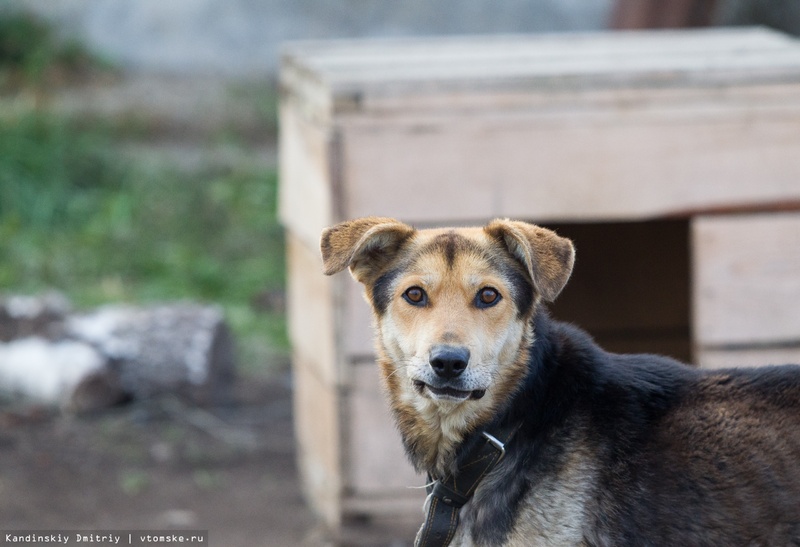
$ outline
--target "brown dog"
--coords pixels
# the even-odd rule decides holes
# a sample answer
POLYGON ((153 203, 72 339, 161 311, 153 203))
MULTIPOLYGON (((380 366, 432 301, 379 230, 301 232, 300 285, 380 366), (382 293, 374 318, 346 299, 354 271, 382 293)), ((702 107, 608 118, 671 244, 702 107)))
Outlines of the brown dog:
POLYGON ((342 223, 323 232, 321 247, 326 275, 348 269, 363 286, 374 312, 379 362, 390 404, 412 464, 433 479, 426 520, 417 538, 417 545, 800 545, 800 366, 703 371, 654 355, 617 355, 604 352, 582 330, 550 319, 543 304, 556 298, 570 276, 575 255, 571 242, 548 230, 523 222, 496 220, 482 228, 417 230, 393 219, 371 217, 342 223))

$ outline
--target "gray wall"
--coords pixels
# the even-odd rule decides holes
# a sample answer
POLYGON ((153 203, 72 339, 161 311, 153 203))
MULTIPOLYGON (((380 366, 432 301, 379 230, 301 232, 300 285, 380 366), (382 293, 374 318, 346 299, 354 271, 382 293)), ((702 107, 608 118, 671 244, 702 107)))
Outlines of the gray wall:
POLYGON ((273 74, 277 66, 280 42, 287 40, 347 37, 370 37, 443 34, 506 33, 601 29, 607 26, 612 0, 6 0, 7 4, 27 7, 55 21, 64 35, 78 35, 90 46, 124 67, 171 72, 214 73, 235 76, 256 77, 273 74))

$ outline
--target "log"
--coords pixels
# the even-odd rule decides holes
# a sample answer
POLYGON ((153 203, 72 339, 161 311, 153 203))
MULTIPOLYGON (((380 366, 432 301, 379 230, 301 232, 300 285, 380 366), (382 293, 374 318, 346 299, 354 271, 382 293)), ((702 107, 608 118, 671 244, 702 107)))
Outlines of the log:
POLYGON ((109 368, 124 392, 135 398, 146 398, 166 393, 176 393, 188 396, 197 402, 211 404, 229 403, 234 375, 233 339, 219 307, 186 303, 142 308, 115 305, 102 308, 92 313, 69 318, 66 325, 67 336, 89 344, 100 352, 107 360, 109 368))
POLYGON ((235 364, 232 337, 220 308, 192 303, 164 304, 150 307, 108 306, 81 315, 70 315, 68 300, 56 294, 41 297, 11 296, 0 299, 0 395, 50 406, 59 406, 66 411, 84 413, 103 409, 125 400, 147 398, 165 394, 181 395, 196 403, 217 405, 230 403, 235 364))
POLYGON ((12 340, 35 336, 50 338, 57 336, 62 323, 70 311, 70 303, 64 296, 56 292, 52 292, 42 295, 35 296, 21 295, 9 295, 0 297, 0 341, 7 342, 12 340))
POLYGON ((105 375, 106 358, 88 344, 72 340, 55 342, 39 337, 27 337, 22 339, 0 344, 0 385, 7 396, 22 397, 41 404, 71 406, 72 395, 81 383, 91 378, 105 375))

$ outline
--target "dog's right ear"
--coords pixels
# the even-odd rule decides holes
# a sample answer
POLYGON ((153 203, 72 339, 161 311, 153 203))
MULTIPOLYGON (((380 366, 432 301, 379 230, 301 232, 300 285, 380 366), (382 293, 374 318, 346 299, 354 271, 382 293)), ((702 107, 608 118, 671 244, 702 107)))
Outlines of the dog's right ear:
POLYGON ((413 228, 392 218, 374 217, 366 217, 341 223, 323 230, 320 244, 325 274, 331 275, 349 267, 352 276, 358 281, 366 284, 374 275, 383 270, 386 265, 394 256, 401 246, 414 232, 413 228))

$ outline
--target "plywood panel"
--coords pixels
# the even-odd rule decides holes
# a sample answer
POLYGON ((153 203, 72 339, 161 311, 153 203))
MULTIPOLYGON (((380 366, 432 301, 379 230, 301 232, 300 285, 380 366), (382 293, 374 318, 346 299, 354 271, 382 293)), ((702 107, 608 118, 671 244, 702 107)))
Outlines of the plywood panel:
POLYGON ((800 213, 702 217, 692 220, 694 326, 696 343, 700 346, 737 346, 773 344, 800 343, 800 230, 800 213))

